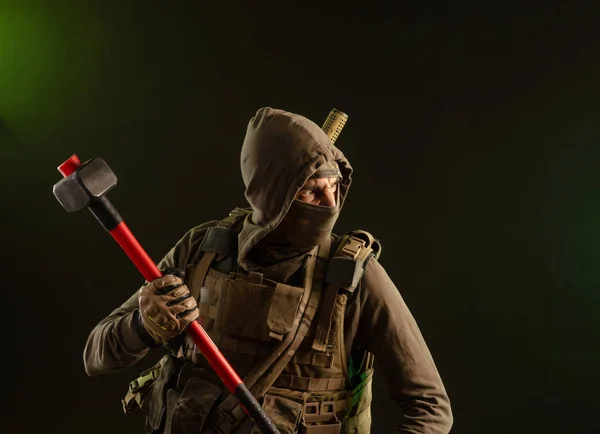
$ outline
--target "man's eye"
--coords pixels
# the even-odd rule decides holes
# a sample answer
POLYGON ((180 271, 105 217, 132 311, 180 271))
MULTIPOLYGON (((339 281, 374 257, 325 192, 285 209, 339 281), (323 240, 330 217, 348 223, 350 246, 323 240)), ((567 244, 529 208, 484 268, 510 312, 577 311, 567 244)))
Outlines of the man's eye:
POLYGON ((303 190, 299 193, 303 196, 313 195, 314 193, 314 191, 312 190, 303 190))

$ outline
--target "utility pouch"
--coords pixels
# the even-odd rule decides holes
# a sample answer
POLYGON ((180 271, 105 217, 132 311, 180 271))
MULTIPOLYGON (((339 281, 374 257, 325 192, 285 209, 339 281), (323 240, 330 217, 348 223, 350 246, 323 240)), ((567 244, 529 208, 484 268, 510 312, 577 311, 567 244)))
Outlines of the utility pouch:
POLYGON ((341 431, 341 423, 336 414, 335 401, 326 401, 324 402, 309 402, 305 404, 301 424, 299 428, 299 434, 339 434, 341 431))
POLYGON ((284 335, 292 329, 293 320, 300 305, 304 289, 279 283, 263 280, 261 274, 239 275, 233 272, 231 277, 223 280, 217 306, 217 320, 215 324, 215 332, 235 338, 269 341, 273 339, 281 341, 284 335))
POLYGON ((197 434, 201 432, 207 421, 212 410, 218 402, 221 397, 224 390, 223 386, 203 378, 205 373, 210 376, 215 374, 200 367, 195 366, 187 361, 180 372, 177 382, 177 393, 172 393, 169 397, 169 419, 166 424, 165 434, 175 433, 178 434, 197 434))
MULTIPOLYGON (((262 406, 263 409, 277 428, 281 434, 294 434, 298 433, 297 428, 302 411, 303 405, 297 401, 279 396, 269 394, 265 394, 262 406)), ((251 434, 261 434, 262 432, 253 424, 251 434)))
POLYGON ((372 381, 374 371, 372 367, 360 373, 360 380, 353 390, 350 400, 349 409, 346 420, 344 422, 344 432, 356 434, 370 433, 371 423, 372 381))
POLYGON ((129 386, 126 396, 122 401, 124 412, 127 414, 138 407, 146 414, 146 422, 144 432, 147 434, 153 434, 161 431, 164 424, 167 391, 175 385, 174 383, 181 365, 180 360, 170 355, 165 355, 155 366, 141 373, 140 377, 132 381, 129 386))

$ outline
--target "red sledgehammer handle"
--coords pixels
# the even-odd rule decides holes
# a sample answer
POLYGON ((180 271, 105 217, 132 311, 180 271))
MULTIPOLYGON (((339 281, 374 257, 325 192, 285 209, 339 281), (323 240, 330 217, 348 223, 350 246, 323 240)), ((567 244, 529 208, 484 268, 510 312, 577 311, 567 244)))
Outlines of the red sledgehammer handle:
MULTIPOLYGON (((279 434, 278 430, 268 417, 260 405, 249 391, 237 374, 199 323, 195 321, 190 324, 186 330, 216 373, 221 379, 228 390, 237 397, 246 413, 250 416, 254 423, 266 434, 279 434)), ((161 272, 139 243, 125 223, 121 221, 115 228, 108 231, 124 251, 147 281, 150 282, 162 276, 161 272)), ((58 167, 59 172, 65 177, 69 176, 80 167, 82 162, 74 155, 58 167)))

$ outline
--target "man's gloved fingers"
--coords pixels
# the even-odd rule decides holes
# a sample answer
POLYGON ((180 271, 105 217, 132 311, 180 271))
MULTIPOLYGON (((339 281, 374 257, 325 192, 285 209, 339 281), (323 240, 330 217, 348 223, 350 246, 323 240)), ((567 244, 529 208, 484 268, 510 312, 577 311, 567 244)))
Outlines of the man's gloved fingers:
POLYGON ((173 290, 173 291, 166 296, 169 298, 173 298, 173 299, 182 297, 188 294, 191 294, 189 290, 186 285, 181 285, 173 290))
POLYGON ((185 277, 185 271, 178 268, 172 267, 167 267, 163 269, 162 268, 161 273, 164 275, 173 275, 182 279, 185 277))
POLYGON ((159 295, 163 295, 167 294, 172 291, 181 286, 185 283, 179 278, 175 276, 171 275, 167 275, 160 278, 154 280, 152 283, 155 289, 155 294, 159 295))
POLYGON ((199 315, 199 310, 196 301, 193 297, 186 298, 178 304, 174 305, 170 308, 173 316, 179 320, 183 319, 185 321, 190 322, 196 319, 199 315))
POLYGON ((177 314, 175 318, 181 319, 185 318, 188 322, 192 322, 193 321, 199 316, 199 312, 197 308, 191 308, 193 309, 188 309, 184 311, 177 314))
POLYGON ((169 307, 171 314, 177 318, 181 318, 179 314, 185 311, 190 310, 197 309, 196 300, 192 297, 186 297, 177 304, 173 304, 169 307))
POLYGON ((183 295, 176 298, 174 298, 166 303, 166 306, 173 306, 178 304, 192 297, 191 293, 188 292, 190 291, 186 291, 183 295))
POLYGON ((187 291, 187 287, 182 283, 180 284, 175 284, 166 286, 156 289, 155 294, 158 295, 164 295, 168 294, 172 291, 176 291, 179 288, 185 288, 187 291))

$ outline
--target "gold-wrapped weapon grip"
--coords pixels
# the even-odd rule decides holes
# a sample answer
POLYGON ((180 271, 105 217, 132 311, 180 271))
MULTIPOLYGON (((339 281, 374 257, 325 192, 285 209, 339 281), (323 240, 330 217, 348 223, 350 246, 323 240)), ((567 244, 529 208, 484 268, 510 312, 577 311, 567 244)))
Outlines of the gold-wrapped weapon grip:
POLYGON ((348 119, 348 115, 334 108, 330 112, 322 127, 323 130, 331 140, 333 145, 335 143, 341 131, 348 119))

